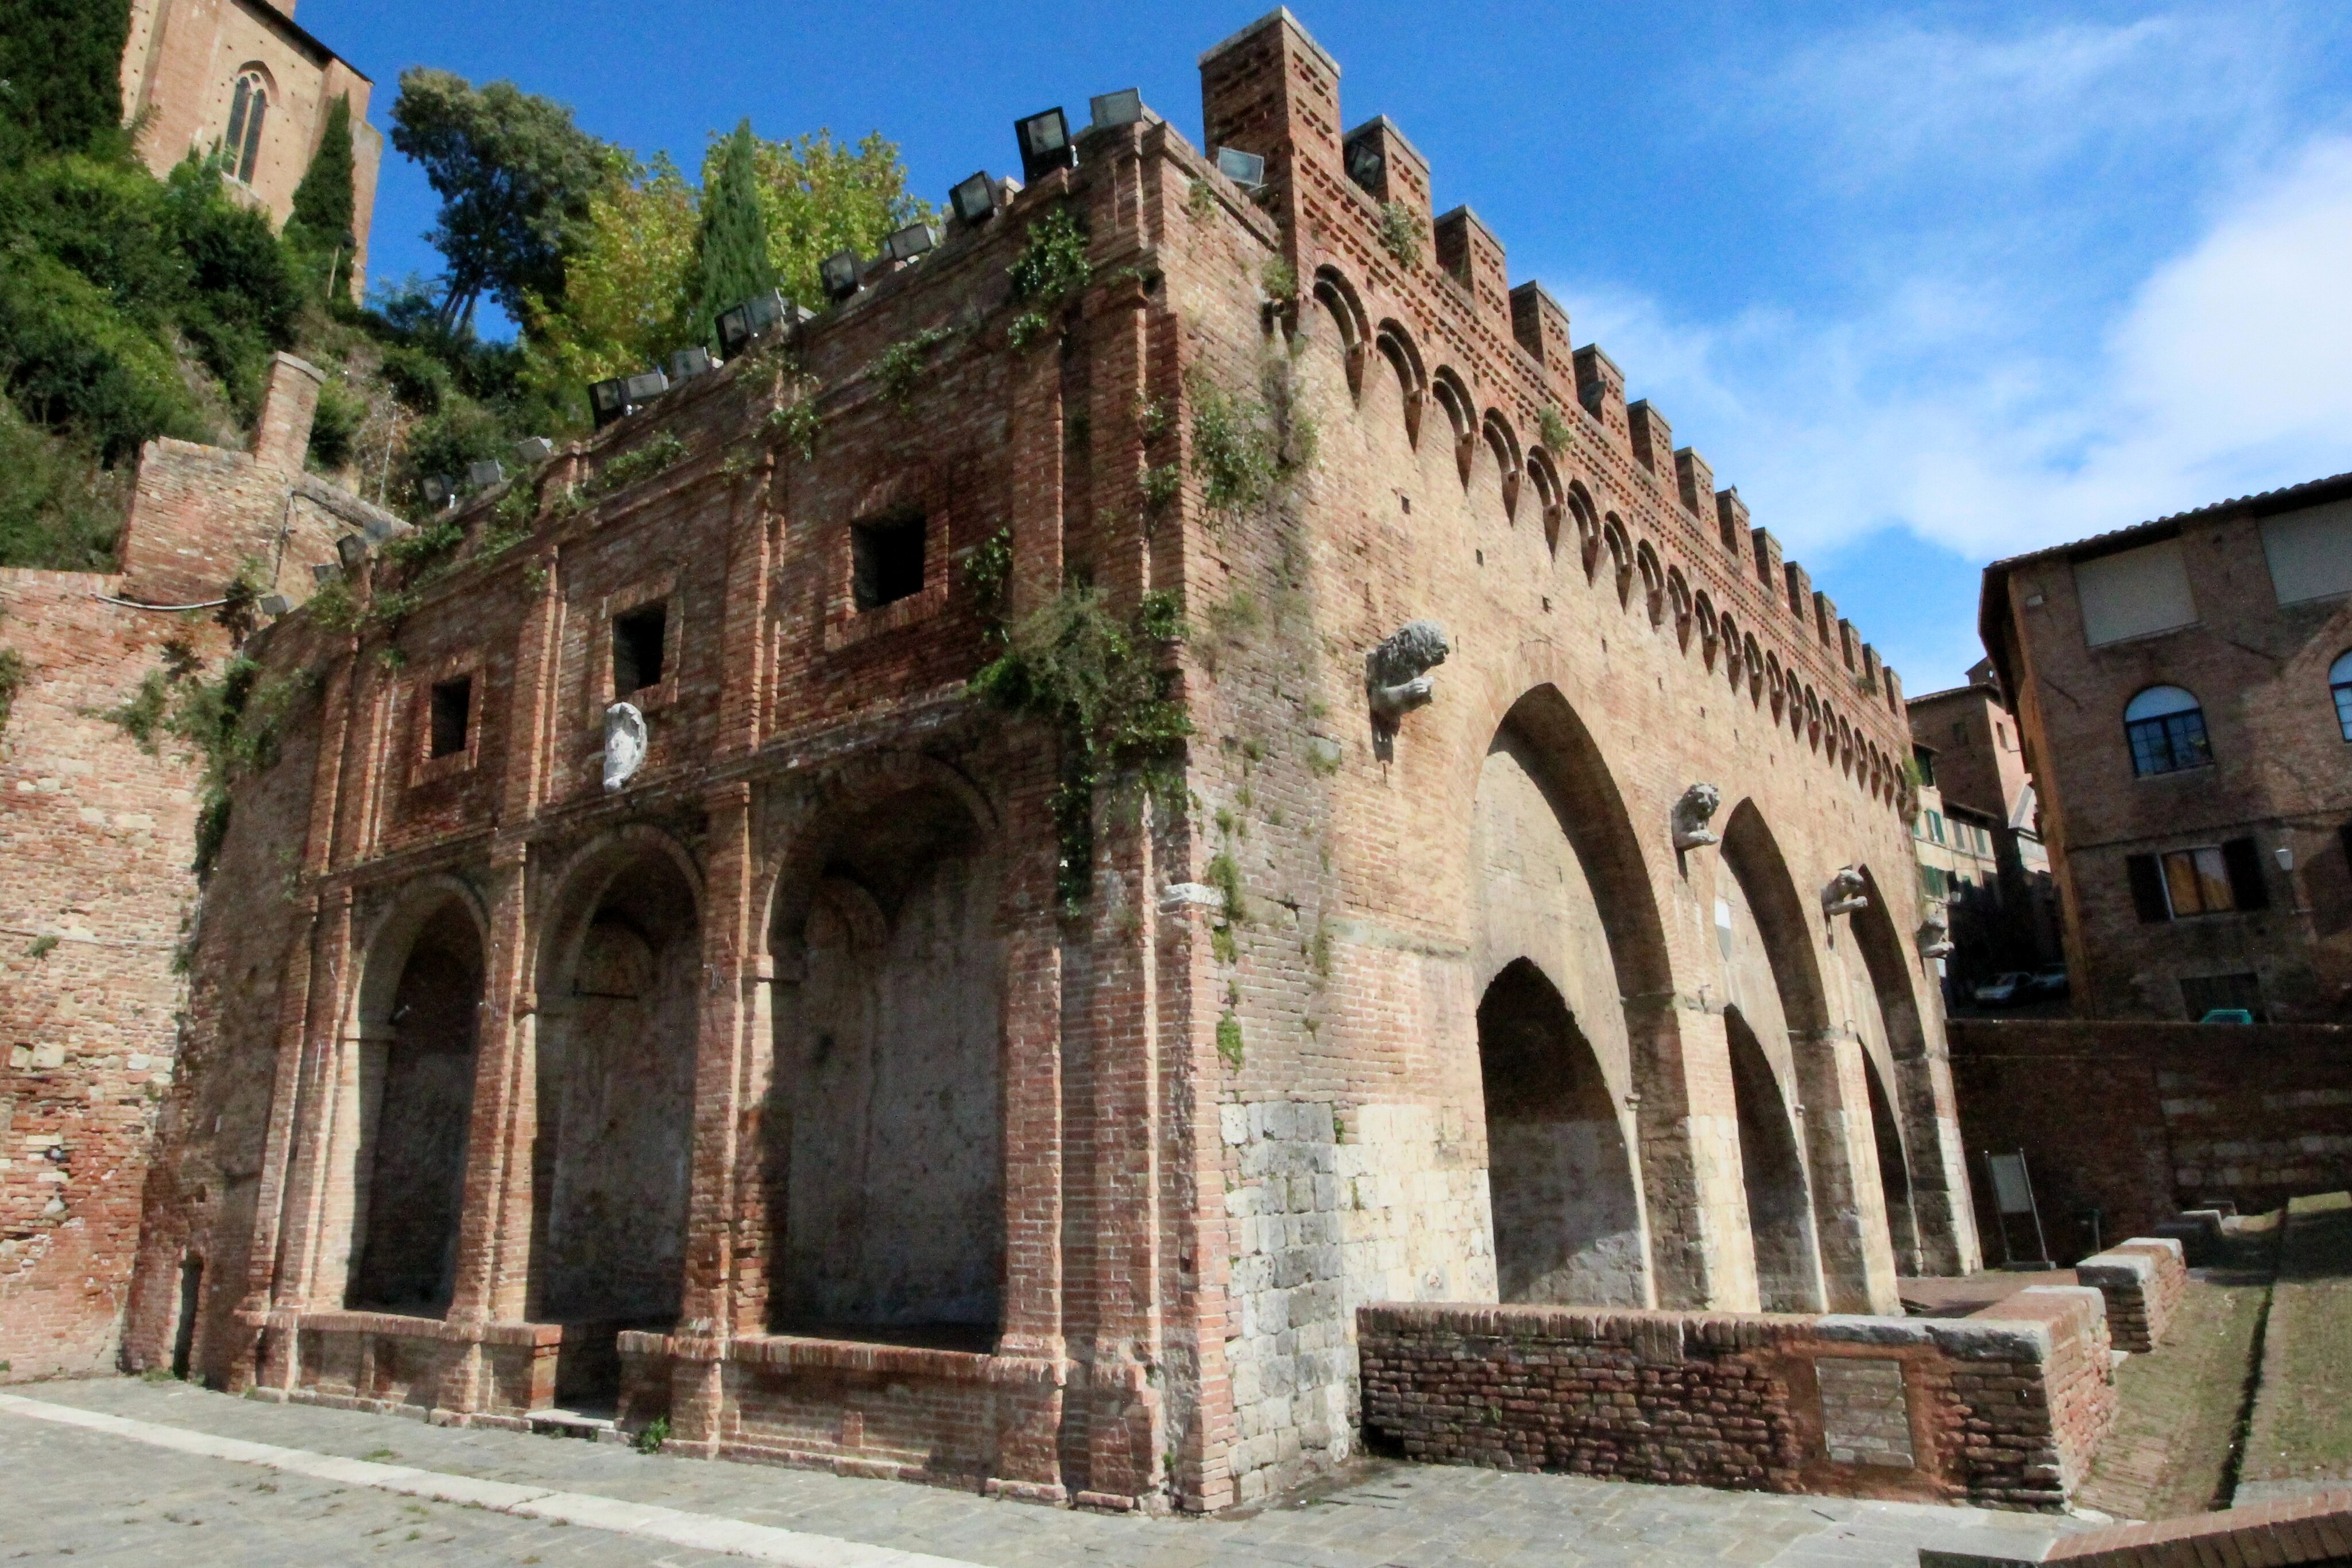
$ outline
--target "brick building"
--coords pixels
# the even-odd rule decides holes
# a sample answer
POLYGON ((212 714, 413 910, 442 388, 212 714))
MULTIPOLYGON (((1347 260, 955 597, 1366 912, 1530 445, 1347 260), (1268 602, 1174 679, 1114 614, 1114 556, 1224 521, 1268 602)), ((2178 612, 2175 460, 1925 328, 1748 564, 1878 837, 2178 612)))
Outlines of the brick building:
POLYGON ((1202 58, 1210 147, 1265 157, 1264 187, 1243 186, 1154 115, 1118 112, 973 205, 919 262, 868 264, 865 286, 466 507, 451 558, 353 567, 350 620, 298 612, 255 638, 264 678, 297 694, 277 764, 240 789, 194 956, 191 1045, 166 1115, 129 1338, 134 1364, 185 1342, 206 1375, 280 1396, 512 1424, 558 1406, 670 1425, 676 1448, 915 1477, 1108 1507, 1223 1507, 1353 1441, 1356 1308, 1379 1301, 1483 1301, 1813 1312, 1893 1312, 1898 1272, 1974 1268, 1977 1247, 1907 828, 1909 733, 1896 678, 1596 347, 1570 350, 1568 318, 1466 208, 1433 217, 1427 164, 1385 118, 1342 136, 1337 65, 1282 11, 1202 58), (1191 631, 1143 645, 1191 727, 1166 788, 1084 779, 1069 727, 1007 715, 967 689, 1003 624, 1081 665, 1164 592, 1191 631), (1085 230, 1084 286, 1050 293, 1054 237, 1068 213, 1085 230))
POLYGON ((294 21, 295 0, 131 0, 129 38, 122 63, 122 99, 127 117, 147 117, 138 145, 149 166, 161 177, 190 153, 222 152, 230 187, 284 224, 336 98, 350 97, 353 139, 356 256, 348 261, 354 296, 363 292, 373 204, 383 149, 383 135, 366 120, 373 82, 294 21))
POLYGON ((2042 818, 2053 858, 2077 1014, 2087 1018, 2199 1019, 2213 1009, 2243 1009, 2268 1021, 2352 1020, 2352 475, 2343 475, 2179 515, 1989 566, 1982 601, 1982 632, 2004 689, 2016 695, 2027 768, 2042 788, 2042 818))
POLYGON ((269 563, 262 586, 297 601, 309 595, 311 562, 335 559, 331 538, 361 527, 388 535, 401 524, 301 471, 320 375, 299 359, 278 356, 265 393, 256 452, 247 454, 165 440, 145 448, 121 549, 121 570, 107 575, 0 569, 0 644, 22 657, 27 672, 0 740, 0 1381, 109 1370, 114 1366, 135 1250, 154 1114, 175 1070, 187 985, 177 966, 195 894, 196 768, 166 739, 151 753, 104 715, 129 703, 150 674, 184 662, 217 668, 230 633, 213 618, 226 585, 247 559, 269 563))
POLYGON ((1949 900, 1954 952, 1947 961, 1948 977, 1962 997, 1970 986, 2001 972, 2034 969, 2060 959, 2055 890, 2048 852, 2040 833, 2038 795, 2024 765, 2021 733, 1993 682, 1989 660, 1971 670, 1969 685, 1906 700, 1923 783, 1923 811, 1914 825, 1928 895, 1949 900))

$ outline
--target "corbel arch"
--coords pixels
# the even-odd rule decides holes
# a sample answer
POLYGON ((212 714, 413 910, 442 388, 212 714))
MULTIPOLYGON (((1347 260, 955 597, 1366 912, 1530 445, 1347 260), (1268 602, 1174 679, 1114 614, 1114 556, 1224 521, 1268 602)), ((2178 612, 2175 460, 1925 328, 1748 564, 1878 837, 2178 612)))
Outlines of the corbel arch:
POLYGON ((1723 674, 1736 692, 1741 679, 1744 651, 1741 630, 1733 616, 1727 612, 1721 614, 1718 623, 1721 642, 1724 652, 1723 674))
POLYGON ((1550 455, 1544 447, 1538 445, 1528 449, 1526 466, 1541 509, 1544 535, 1548 555, 1556 560, 1561 527, 1565 512, 1565 491, 1550 455))
POLYGON ((1687 652, 1694 628, 1694 606, 1692 593, 1685 577, 1678 566, 1668 570, 1666 577, 1666 594, 1675 621, 1678 643, 1683 652, 1687 652))
POLYGON ((1751 632, 1745 634, 1743 645, 1745 672, 1747 678, 1751 706, 1760 706, 1763 695, 1765 671, 1762 653, 1755 634, 1751 632))
POLYGON ((1360 401, 1371 333, 1369 319, 1357 291, 1339 268, 1327 263, 1316 270, 1312 295, 1330 316, 1339 332, 1351 399, 1360 401))
POLYGON ((1475 404, 1465 382, 1451 366, 1442 365, 1432 375, 1432 392, 1447 416, 1458 470, 1465 490, 1469 485, 1478 434, 1475 404))
POLYGON ((1636 566, 1643 586, 1646 613, 1653 629, 1662 625, 1666 612, 1666 580, 1655 550, 1647 539, 1643 539, 1636 548, 1636 566))
POLYGON ((1571 480, 1568 486, 1567 507, 1576 525, 1580 564, 1589 582, 1595 576, 1602 546, 1600 517, 1589 493, 1580 480, 1571 480))
POLYGON ((1708 594, 1702 589, 1696 594, 1694 606, 1694 619, 1700 637, 1702 657, 1705 667, 1710 671, 1714 669, 1720 643, 1721 626, 1708 594))
POLYGON ((1402 396, 1409 444, 1417 448, 1423 413, 1430 392, 1430 379, 1411 333, 1395 319, 1384 319, 1380 323, 1375 339, 1375 350, 1387 361, 1397 378, 1402 396))
POLYGON ((1603 543, 1611 558, 1614 590, 1621 610, 1629 604, 1635 567, 1629 536, 1622 518, 1612 512, 1606 518, 1603 528, 1603 543))
POLYGON ((1507 419, 1498 410, 1491 408, 1485 413, 1480 433, 1497 463, 1507 518, 1514 522, 1523 472, 1523 465, 1519 444, 1507 419))

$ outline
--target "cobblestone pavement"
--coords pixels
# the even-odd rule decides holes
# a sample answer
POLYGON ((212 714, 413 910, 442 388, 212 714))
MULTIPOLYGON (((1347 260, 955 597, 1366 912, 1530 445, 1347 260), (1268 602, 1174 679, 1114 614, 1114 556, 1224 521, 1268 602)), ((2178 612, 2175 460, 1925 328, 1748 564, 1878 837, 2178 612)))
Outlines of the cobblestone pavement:
MULTIPOLYGON (((1576 1568, 1580 1564, 1736 1564, 1745 1568, 1914 1564, 1921 1544, 2022 1557, 2071 1521, 1976 1511, 1671 1488, 1366 1461, 1263 1508, 1205 1520, 1113 1517, 985 1500, 964 1493, 814 1472, 640 1456, 622 1447, 500 1432, 437 1428, 395 1418, 239 1400, 177 1385, 121 1380, 18 1386, 7 1394, 160 1426, 331 1456, 642 1504, 818 1536, 917 1552, 990 1568, 1084 1563, 1108 1568, 1427 1568, 1461 1563, 1576 1568)), ((122 1433, 65 1427, 0 1404, 0 1563, 72 1557, 75 1563, 291 1564, 473 1562, 518 1564, 741 1563, 745 1559, 631 1533, 440 1502, 270 1467, 172 1450, 122 1433)), ((620 1522, 633 1511, 594 1504, 620 1522)))

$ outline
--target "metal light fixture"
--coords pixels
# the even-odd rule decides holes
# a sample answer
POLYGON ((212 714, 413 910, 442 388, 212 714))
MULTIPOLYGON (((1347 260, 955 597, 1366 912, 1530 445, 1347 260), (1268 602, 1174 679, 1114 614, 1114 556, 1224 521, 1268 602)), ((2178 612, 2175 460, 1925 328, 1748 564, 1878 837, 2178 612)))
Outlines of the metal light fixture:
POLYGON ((289 612, 292 607, 290 601, 284 594, 271 593, 261 597, 256 605, 261 613, 274 618, 282 616, 289 612))
POLYGON ((950 193, 950 204, 955 216, 968 226, 977 225, 993 217, 996 210, 994 183, 985 170, 973 174, 953 187, 950 193))
POLYGON ((771 290, 720 313, 714 321, 722 355, 731 359, 742 352, 755 339, 785 322, 788 305, 779 291, 771 290))
POLYGON ((1055 170, 1076 167, 1077 153, 1070 140, 1065 110, 1058 107, 1016 120, 1015 129, 1022 157, 1024 181, 1032 183, 1055 170))
POLYGON ((615 378, 591 384, 588 390, 594 426, 599 430, 625 416, 629 408, 628 382, 627 378, 615 378))
POLYGON ((828 298, 836 303, 848 299, 857 292, 861 285, 858 258, 854 249, 842 249, 824 257, 819 264, 821 284, 828 298))
POLYGON ((665 393, 671 386, 668 378, 658 369, 650 369, 646 371, 627 378, 625 387, 628 404, 633 408, 644 405, 665 393))
POLYGON ((1369 192, 1377 191, 1385 171, 1385 158, 1371 137, 1366 136, 1348 144, 1344 151, 1344 159, 1347 174, 1356 184, 1369 192))
POLYGON ((933 248, 938 237, 928 225, 916 224, 894 232, 886 242, 883 254, 891 260, 908 262, 933 248))
POLYGON ((1130 88, 1090 99, 1091 130, 1098 130, 1139 122, 1143 118, 1143 107, 1139 89, 1130 88))
POLYGON ((339 574, 340 569, 337 563, 320 561, 312 563, 310 569, 315 586, 321 587, 339 574))
POLYGON ((670 358, 668 370, 670 381, 675 384, 709 372, 715 368, 713 360, 708 350, 698 345, 677 350, 670 358))
POLYGON ((513 451, 519 465, 530 465, 543 462, 551 457, 554 448, 552 441, 547 437, 534 436, 516 442, 513 451))
POLYGON ((506 476, 503 465, 494 458, 472 462, 467 468, 467 480, 468 488, 477 490, 488 488, 503 481, 506 476))
POLYGON ((1216 151, 1216 164, 1219 171, 1239 186, 1253 191, 1264 188, 1265 182, 1265 157, 1225 146, 1216 151))
POLYGON ((347 534, 334 541, 338 557, 346 572, 356 572, 365 561, 368 552, 368 541, 359 534, 347 534))
POLYGON ((423 478, 420 487, 423 497, 428 506, 437 509, 443 509, 454 505, 457 498, 457 482, 452 476, 438 476, 423 478))

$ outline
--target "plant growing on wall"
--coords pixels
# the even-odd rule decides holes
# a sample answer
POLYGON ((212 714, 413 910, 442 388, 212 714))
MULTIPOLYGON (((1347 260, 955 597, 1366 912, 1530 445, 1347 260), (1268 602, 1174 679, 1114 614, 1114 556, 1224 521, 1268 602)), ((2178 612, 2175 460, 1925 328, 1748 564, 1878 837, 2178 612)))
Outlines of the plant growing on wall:
POLYGON ((953 329, 939 325, 891 344, 877 360, 872 371, 882 398, 901 413, 910 413, 914 393, 920 383, 930 351, 954 336, 953 329))
POLYGON ((1092 265, 1087 256, 1089 238, 1073 209, 1064 204, 1033 222, 1025 236, 1024 251, 1010 268, 1014 300, 1027 307, 1007 330, 1016 350, 1024 350, 1051 329, 1055 316, 1092 281, 1092 265))
POLYGON ((14 648, 0 648, 0 733, 5 733, 12 714, 14 701, 28 679, 27 665, 21 653, 14 648))
POLYGON ((1420 225, 1412 208, 1401 201, 1382 202, 1381 208, 1380 240, 1384 249, 1400 267, 1409 269, 1417 267, 1422 258, 1423 237, 1420 225))

